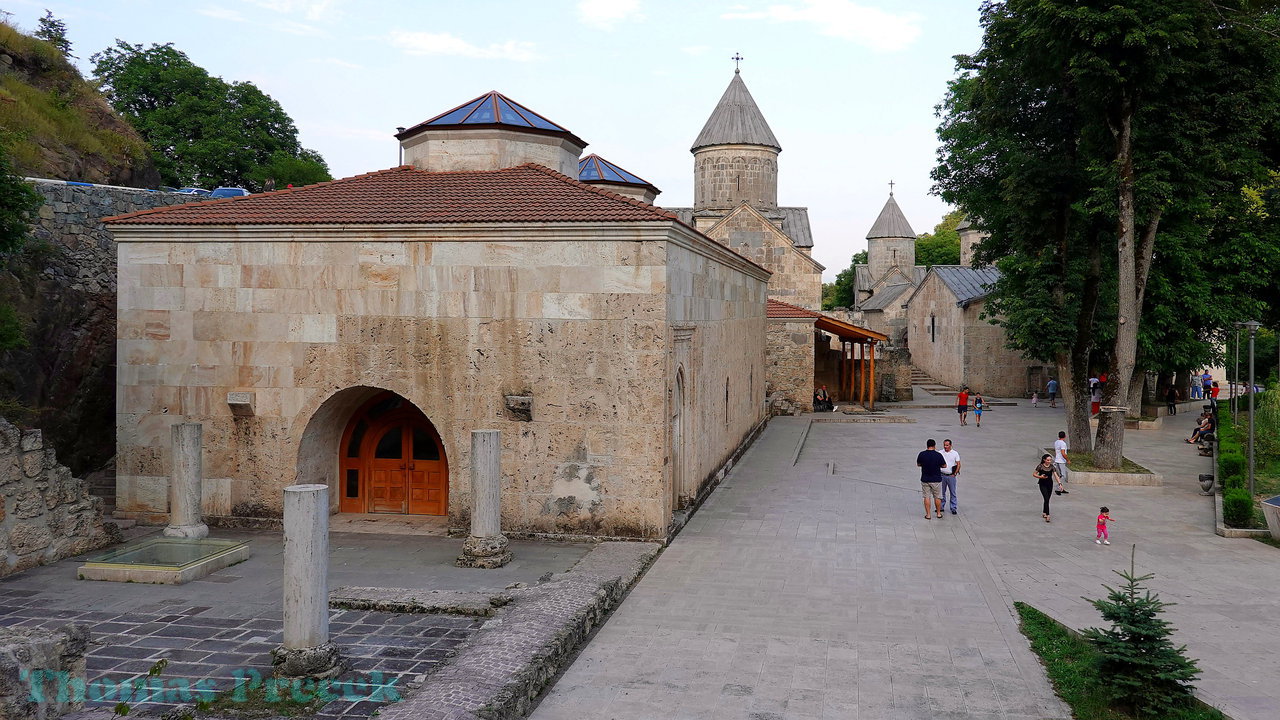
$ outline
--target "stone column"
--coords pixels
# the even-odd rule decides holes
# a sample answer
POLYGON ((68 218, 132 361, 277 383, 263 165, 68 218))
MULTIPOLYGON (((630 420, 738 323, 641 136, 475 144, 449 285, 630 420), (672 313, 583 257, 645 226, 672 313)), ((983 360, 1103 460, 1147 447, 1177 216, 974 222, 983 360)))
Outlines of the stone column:
POLYGON ((498 430, 477 430, 472 432, 471 473, 472 506, 470 535, 464 543, 462 555, 458 558, 456 564, 461 567, 482 568, 489 569, 503 566, 513 558, 508 548, 508 540, 502 535, 500 527, 500 497, 501 483, 500 460, 500 434, 498 430))
POLYGON ((202 520, 201 508, 202 492, 202 425, 198 423, 180 423, 172 426, 172 469, 169 487, 169 523, 162 533, 167 537, 200 539, 208 536, 208 527, 202 520))
POLYGON ((290 677, 333 677, 345 669, 338 647, 329 641, 327 567, 328 569, 329 487, 323 484, 303 484, 286 487, 284 491, 284 526, 283 645, 272 651, 273 664, 278 675, 290 677))

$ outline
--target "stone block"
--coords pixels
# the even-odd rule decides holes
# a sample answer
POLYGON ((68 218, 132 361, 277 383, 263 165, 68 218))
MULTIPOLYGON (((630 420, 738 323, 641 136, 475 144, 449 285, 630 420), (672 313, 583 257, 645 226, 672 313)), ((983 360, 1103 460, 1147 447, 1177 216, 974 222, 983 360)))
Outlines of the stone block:
POLYGON ((21 436, 21 444, 20 449, 24 452, 38 451, 44 449, 42 432, 36 429, 22 431, 21 436))
POLYGON ((29 628, 0 627, 0 717, 9 720, 47 720, 83 708, 83 697, 65 691, 69 688, 83 688, 86 680, 86 654, 90 635, 87 625, 74 623, 57 630, 29 628))

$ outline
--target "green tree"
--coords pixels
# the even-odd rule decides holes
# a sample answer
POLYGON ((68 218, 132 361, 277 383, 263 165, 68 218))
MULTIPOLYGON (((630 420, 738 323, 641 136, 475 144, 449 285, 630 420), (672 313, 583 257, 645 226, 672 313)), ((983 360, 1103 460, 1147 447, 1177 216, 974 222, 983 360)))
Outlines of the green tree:
MULTIPOLYGON (((1195 322, 1173 323, 1144 331, 1144 319, 1160 301, 1175 303, 1176 273, 1207 252, 1239 253, 1221 208, 1247 184, 1262 178, 1268 125, 1276 115, 1280 54, 1273 14, 1245 0, 1079 0, 989 0, 982 5, 983 48, 974 55, 957 58, 961 75, 952 85, 942 108, 940 164, 933 174, 942 197, 979 218, 989 234, 978 260, 996 263, 1003 275, 987 308, 1006 328, 1011 346, 1058 365, 1069 409, 1068 426, 1075 448, 1089 450, 1087 399, 1078 389, 1096 366, 1109 372, 1103 405, 1130 405, 1133 381, 1153 362, 1172 362, 1149 352, 1191 342, 1195 322), (1161 277, 1168 281, 1162 293, 1153 292, 1161 277)), ((1119 466, 1123 443, 1123 415, 1104 412, 1099 423, 1094 461, 1105 468, 1119 466)))
POLYGON ((37 212, 43 203, 42 197, 26 182, 14 173, 8 150, 12 138, 0 130, 0 253, 11 253, 21 248, 30 235, 30 226, 37 212))
POLYGON ((940 223, 936 225, 932 233, 921 234, 916 241, 916 263, 924 266, 943 265, 958 265, 960 261, 960 238, 956 229, 965 217, 961 210, 954 210, 946 215, 940 223))
MULTIPOLYGON (((14 174, 8 150, 11 137, 0 131, 0 254, 0 263, 23 246, 30 235, 30 226, 43 202, 42 197, 26 182, 14 174)), ((0 304, 0 351, 27 346, 26 331, 21 320, 12 307, 6 304, 0 304)))
POLYGON ((51 11, 46 10, 45 16, 39 19, 37 30, 33 33, 35 37, 54 45, 65 57, 72 58, 77 57, 71 54, 72 45, 67 36, 67 31, 64 21, 55 17, 51 11))
POLYGON ((170 44, 146 47, 117 40, 116 45, 93 55, 94 72, 113 106, 133 124, 152 147, 155 162, 165 184, 207 186, 230 185, 261 189, 260 178, 272 177, 271 169, 284 166, 303 177, 317 177, 317 161, 326 179, 328 172, 318 155, 299 146, 296 126, 280 104, 250 82, 227 83, 204 70, 170 44))
POLYGON ((1141 584, 1154 577, 1150 574, 1136 576, 1132 559, 1129 571, 1114 571, 1126 581, 1119 589, 1106 586, 1108 599, 1089 601, 1112 626, 1108 629, 1089 628, 1081 633, 1101 652, 1100 669, 1115 700, 1139 718, 1163 719, 1177 716, 1178 711, 1188 705, 1192 697, 1193 682, 1200 672, 1195 662, 1185 656, 1186 646, 1175 647, 1169 638, 1173 631, 1169 622, 1158 616, 1173 603, 1162 602, 1141 584))
POLYGON ((854 266, 867 263, 867 250, 856 252, 851 258, 851 263, 849 267, 837 274, 836 280, 829 284, 824 284, 823 293, 823 308, 828 310, 838 307, 845 307, 852 308, 855 303, 855 270, 854 266))
POLYGON ((266 164, 258 166, 251 174, 251 181, 258 187, 266 188, 269 179, 277 190, 291 184, 297 187, 331 180, 332 178, 326 163, 317 152, 303 148, 296 157, 284 152, 276 152, 266 164))

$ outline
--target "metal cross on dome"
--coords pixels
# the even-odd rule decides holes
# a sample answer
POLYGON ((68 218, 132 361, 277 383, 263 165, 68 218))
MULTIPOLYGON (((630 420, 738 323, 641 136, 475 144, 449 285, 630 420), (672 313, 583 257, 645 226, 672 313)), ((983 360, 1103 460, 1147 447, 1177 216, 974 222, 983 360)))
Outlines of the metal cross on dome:
POLYGON ((735 61, 735 73, 740 73, 740 62, 745 59, 738 53, 734 53, 736 54, 730 58, 735 61))
POLYGON ((894 191, 895 182, 891 179, 889 182, 890 191, 890 195, 892 196, 894 191))

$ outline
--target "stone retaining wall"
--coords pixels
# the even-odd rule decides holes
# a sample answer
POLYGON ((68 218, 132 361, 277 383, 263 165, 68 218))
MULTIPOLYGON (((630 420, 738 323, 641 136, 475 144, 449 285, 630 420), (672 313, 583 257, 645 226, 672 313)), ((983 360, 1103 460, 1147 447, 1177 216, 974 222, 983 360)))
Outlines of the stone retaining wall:
POLYGON ((54 448, 45 444, 40 430, 21 430, 0 418, 0 577, 83 553, 120 540, 119 528, 114 524, 103 524, 101 499, 90 496, 85 482, 73 477, 70 469, 57 463, 54 448))
POLYGON ((42 428, 59 449, 64 462, 79 476, 102 467, 114 455, 114 407, 116 319, 116 244, 100 222, 103 217, 192 201, 193 196, 98 186, 87 187, 37 181, 32 187, 45 199, 31 228, 33 239, 23 251, 11 254, 0 274, 0 303, 12 306, 26 328, 27 347, 11 350, 0 361, 0 393, 35 411, 23 421, 42 428))

